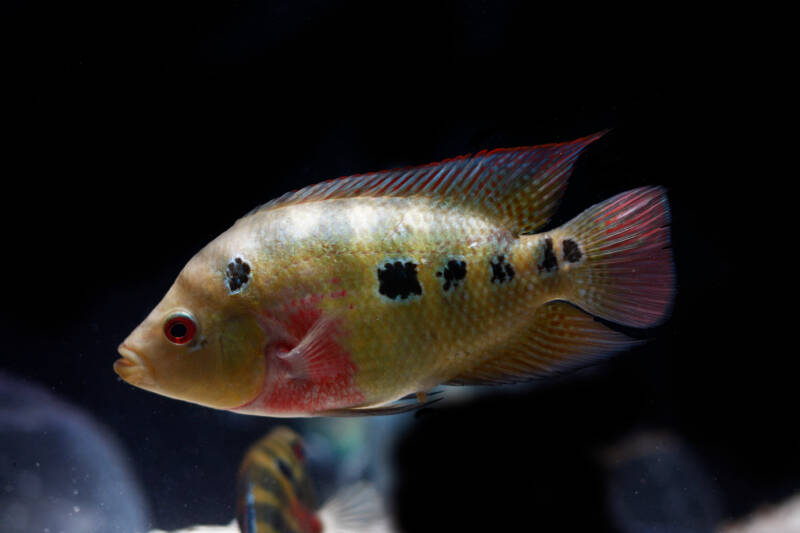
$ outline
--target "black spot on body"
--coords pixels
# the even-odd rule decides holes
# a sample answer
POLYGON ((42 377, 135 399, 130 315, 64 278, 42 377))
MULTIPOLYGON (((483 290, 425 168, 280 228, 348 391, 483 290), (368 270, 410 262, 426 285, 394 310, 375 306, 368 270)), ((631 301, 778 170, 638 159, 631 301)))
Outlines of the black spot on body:
POLYGON ((436 277, 444 277, 443 291, 448 291, 451 287, 456 288, 459 284, 466 276, 466 261, 449 260, 443 271, 436 272, 436 277))
POLYGON ((566 239, 562 241, 563 255, 565 260, 569 262, 577 262, 582 258, 582 253, 578 245, 574 240, 570 239, 566 239))
POLYGON ((413 294, 422 295, 422 288, 417 277, 416 264, 412 262, 407 262, 395 261, 394 263, 388 262, 383 267, 377 269, 379 284, 379 293, 391 299, 405 299, 413 294))
POLYGON ((226 282, 230 291, 235 292, 239 290, 248 282, 251 269, 247 263, 243 261, 241 257, 236 257, 235 260, 230 262, 227 267, 226 274, 226 282))
POLYGON ((544 241, 544 250, 542 259, 538 265, 539 271, 545 271, 549 272, 558 268, 558 264, 556 256, 553 249, 552 239, 548 237, 544 241))
POLYGON ((507 281, 509 282, 513 280, 515 272, 511 264, 505 262, 505 255, 499 255, 490 263, 492 270, 492 276, 491 281, 493 282, 502 283, 507 281))

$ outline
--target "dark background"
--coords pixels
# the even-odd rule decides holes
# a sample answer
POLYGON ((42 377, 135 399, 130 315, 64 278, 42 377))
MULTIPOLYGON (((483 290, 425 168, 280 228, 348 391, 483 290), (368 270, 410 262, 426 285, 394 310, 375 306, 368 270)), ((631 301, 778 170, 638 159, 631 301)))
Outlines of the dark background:
POLYGON ((714 517, 731 519, 800 490, 800 441, 790 427, 797 422, 794 381, 779 337, 787 335, 755 293, 774 284, 768 266, 773 257, 750 232, 765 223, 740 181, 753 179, 740 164, 747 147, 748 98, 735 90, 747 73, 737 69, 749 52, 718 13, 579 9, 525 2, 393 4, 263 3, 235 1, 164 5, 129 3, 49 5, 5 2, 5 130, 3 370, 35 382, 89 411, 118 436, 148 492, 155 522, 162 529, 231 519, 233 475, 243 449, 264 431, 264 419, 229 416, 134 389, 117 380, 111 369, 118 343, 148 313, 192 254, 255 206, 282 193, 326 178, 442 159, 483 149, 570 140, 609 127, 613 131, 589 148, 579 162, 554 226, 622 190, 649 183, 669 188, 678 289, 672 320, 645 335, 651 342, 577 376, 549 381, 527 394, 482 398, 463 407, 426 409, 398 445, 396 505, 401 524, 410 532, 460 527, 619 530, 599 453, 637 431, 664 431, 678 438, 695 459, 709 484, 681 484, 688 501, 712 503, 714 517))

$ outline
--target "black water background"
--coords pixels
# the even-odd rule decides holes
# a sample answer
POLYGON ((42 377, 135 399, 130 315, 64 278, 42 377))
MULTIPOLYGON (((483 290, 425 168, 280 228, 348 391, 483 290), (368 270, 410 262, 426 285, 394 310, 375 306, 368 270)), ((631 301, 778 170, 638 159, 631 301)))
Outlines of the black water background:
POLYGON ((472 406, 426 413, 398 449, 398 506, 402 522, 415 530, 469 524, 611 528, 596 451, 639 429, 668 429, 692 447, 714 483, 724 517, 735 517, 800 490, 800 464, 791 360, 781 341, 789 334, 762 293, 782 294, 784 272, 771 266, 782 258, 759 237, 771 214, 749 191, 771 178, 749 173, 741 162, 750 155, 767 159, 749 141, 767 134, 748 128, 750 96, 736 91, 747 72, 739 67, 748 50, 729 34, 708 32, 711 13, 588 12, 524 3, 440 3, 379 9, 367 5, 207 3, 188 6, 127 4, 4 5, 7 47, 5 115, 4 274, 2 369, 42 385, 93 414, 120 437, 149 493, 156 526, 168 528, 230 519, 233 474, 243 448, 267 428, 265 420, 224 415, 136 390, 118 381, 111 370, 117 344, 150 311, 190 256, 251 208, 285 191, 336 176, 437 160, 481 149, 568 140, 609 127, 614 129, 582 156, 554 224, 562 223, 590 205, 631 187, 657 183, 669 187, 678 287, 674 316, 647 345, 617 357, 587 377, 548 384, 526 396, 498 397, 472 406))

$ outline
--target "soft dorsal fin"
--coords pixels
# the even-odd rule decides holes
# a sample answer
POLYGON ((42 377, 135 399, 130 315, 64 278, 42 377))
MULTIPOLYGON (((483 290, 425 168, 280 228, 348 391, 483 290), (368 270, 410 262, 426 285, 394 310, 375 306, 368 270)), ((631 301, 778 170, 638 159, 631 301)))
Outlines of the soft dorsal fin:
POLYGON ((436 163, 420 166, 345 177, 327 181, 288 193, 259 207, 254 212, 301 203, 343 198, 368 197, 411 197, 418 196, 433 199, 449 207, 461 207, 477 212, 516 233, 528 233, 545 224, 554 211, 563 193, 574 163, 584 148, 605 134, 607 130, 569 142, 479 152, 472 156, 462 156, 436 163))
POLYGON ((537 309, 526 329, 500 349, 493 358, 468 370, 448 381, 448 385, 497 384, 527 381, 533 378, 568 370, 587 365, 596 360, 641 342, 612 330, 582 311, 563 301, 554 301, 537 309))

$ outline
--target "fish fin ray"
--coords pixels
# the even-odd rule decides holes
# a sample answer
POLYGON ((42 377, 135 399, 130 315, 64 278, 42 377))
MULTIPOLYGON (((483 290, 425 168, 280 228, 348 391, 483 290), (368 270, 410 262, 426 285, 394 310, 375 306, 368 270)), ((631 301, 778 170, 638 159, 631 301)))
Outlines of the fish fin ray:
POLYGON ((387 404, 376 406, 364 405, 366 406, 357 406, 314 412, 315 416, 350 417, 391 415, 404 413, 421 409, 430 406, 443 399, 440 393, 434 393, 424 402, 419 402, 415 394, 412 399, 401 399, 387 404))
POLYGON ((285 194, 251 211, 248 215, 264 210, 296 204, 332 199, 362 197, 409 197, 418 196, 433 199, 446 207, 462 207, 489 217, 497 223, 516 233, 528 233, 545 224, 555 210, 562 196, 575 160, 587 146, 605 134, 605 130, 570 142, 547 144, 537 146, 483 151, 471 156, 464 156, 426 165, 344 177, 327 181, 285 194))
POLYGON ((342 372, 341 349, 335 340, 338 329, 336 318, 326 317, 320 317, 311 327, 296 346, 288 352, 276 355, 278 358, 288 364, 289 370, 288 376, 293 379, 305 379, 313 381, 318 381, 338 375, 342 372))
POLYGON ((609 328, 574 306, 562 301, 553 301, 537 309, 526 330, 498 350, 496 356, 452 378, 446 385, 504 384, 521 382, 585 366, 628 347, 641 343, 609 328))
POLYGON ((381 495, 373 485, 368 482, 362 481, 336 492, 330 500, 323 505, 318 513, 324 532, 347 533, 365 532, 374 533, 389 533, 394 530, 390 523, 381 495))
POLYGON ((661 187, 641 187, 617 195, 588 209, 563 226, 552 231, 556 239, 574 239, 586 255, 583 263, 570 270, 570 289, 563 295, 565 299, 594 315, 626 326, 651 327, 661 323, 669 316, 675 292, 675 276, 670 243, 670 214, 665 190, 661 187))

